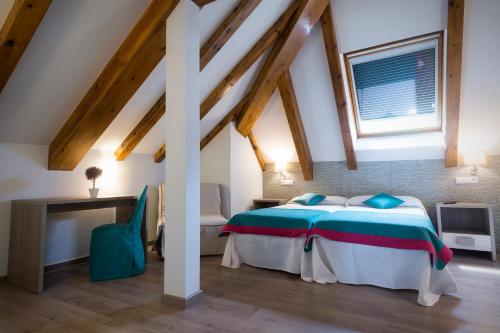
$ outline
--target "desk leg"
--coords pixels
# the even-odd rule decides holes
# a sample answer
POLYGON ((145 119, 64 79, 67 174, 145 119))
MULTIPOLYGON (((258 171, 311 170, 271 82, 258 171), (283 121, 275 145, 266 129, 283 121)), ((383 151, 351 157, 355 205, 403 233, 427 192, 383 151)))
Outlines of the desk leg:
POLYGON ((44 263, 44 248, 46 232, 46 218, 47 206, 42 203, 13 203, 11 207, 11 215, 10 236, 9 253, 8 272, 7 281, 13 285, 38 294, 43 293, 44 263))

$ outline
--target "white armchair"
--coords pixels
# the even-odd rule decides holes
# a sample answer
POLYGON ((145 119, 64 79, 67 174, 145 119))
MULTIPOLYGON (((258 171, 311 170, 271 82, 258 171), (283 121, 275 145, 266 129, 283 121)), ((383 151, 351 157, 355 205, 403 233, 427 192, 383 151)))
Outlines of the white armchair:
MULTIPOLYGON (((201 255, 216 255, 224 253, 227 237, 218 237, 223 227, 227 223, 228 219, 224 216, 229 206, 228 200, 223 185, 207 183, 202 183, 200 187, 200 251, 201 255)), ((165 184, 161 184, 158 188, 158 217, 157 226, 158 236, 154 247, 161 256, 160 249, 163 249, 161 235, 161 233, 166 222, 165 217, 165 184)))

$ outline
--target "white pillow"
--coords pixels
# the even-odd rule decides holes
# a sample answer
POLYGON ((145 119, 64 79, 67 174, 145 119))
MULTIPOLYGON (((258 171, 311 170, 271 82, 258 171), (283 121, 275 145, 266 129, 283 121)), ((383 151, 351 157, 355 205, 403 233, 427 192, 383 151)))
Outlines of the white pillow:
MULTIPOLYGON (((404 201, 405 202, 398 206, 399 207, 415 207, 424 209, 424 205, 422 203, 418 198, 410 196, 394 196, 397 198, 404 201)), ((375 195, 364 195, 362 196, 357 196, 353 197, 348 200, 346 205, 349 206, 367 206, 362 203, 375 195)))
POLYGON ((339 196, 326 196, 326 198, 319 202, 317 205, 332 205, 345 206, 348 200, 347 198, 339 196))

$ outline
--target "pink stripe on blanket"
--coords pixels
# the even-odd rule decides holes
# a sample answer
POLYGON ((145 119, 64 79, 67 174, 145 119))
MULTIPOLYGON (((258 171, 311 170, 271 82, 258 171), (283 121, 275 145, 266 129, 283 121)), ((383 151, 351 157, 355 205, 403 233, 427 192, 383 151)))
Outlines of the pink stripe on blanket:
MULTIPOLYGON (((429 252, 431 255, 436 256, 435 249, 431 243, 423 240, 405 239, 385 236, 371 235, 352 233, 318 229, 313 231, 315 232, 309 237, 319 236, 336 241, 360 244, 368 245, 398 249, 419 250, 423 250, 429 252)), ((441 261, 445 259, 440 257, 441 261)))

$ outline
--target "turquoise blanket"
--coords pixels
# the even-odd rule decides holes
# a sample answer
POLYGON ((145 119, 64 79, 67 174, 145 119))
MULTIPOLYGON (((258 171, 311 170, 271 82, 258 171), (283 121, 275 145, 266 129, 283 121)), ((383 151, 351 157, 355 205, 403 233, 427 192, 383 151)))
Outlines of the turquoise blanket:
POLYGON ((328 215, 328 212, 320 210, 296 209, 271 208, 262 209, 244 212, 236 215, 224 226, 222 234, 234 233, 251 234, 266 235, 288 237, 297 237, 308 236, 311 229, 316 221, 322 216, 328 215))
POLYGON ((446 247, 438 237, 432 224, 429 217, 425 216, 409 214, 398 214, 379 212, 370 212, 338 211, 318 219, 311 231, 307 248, 310 248, 313 237, 320 236, 331 240, 385 247, 401 249, 422 250, 429 252, 436 260, 436 267, 440 269, 444 268, 447 262, 451 261, 452 254, 451 250, 446 247))

